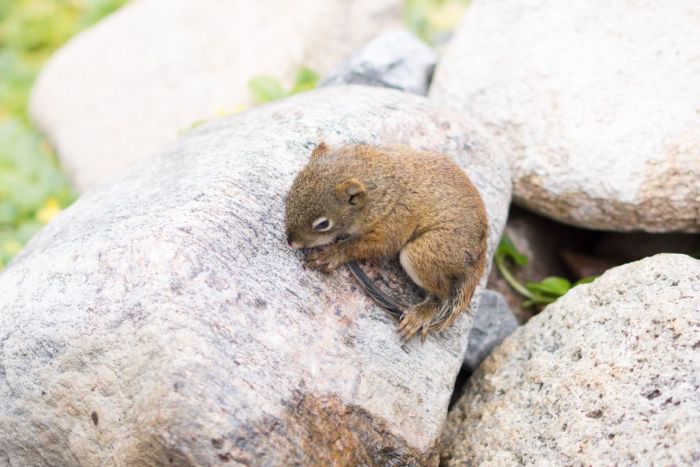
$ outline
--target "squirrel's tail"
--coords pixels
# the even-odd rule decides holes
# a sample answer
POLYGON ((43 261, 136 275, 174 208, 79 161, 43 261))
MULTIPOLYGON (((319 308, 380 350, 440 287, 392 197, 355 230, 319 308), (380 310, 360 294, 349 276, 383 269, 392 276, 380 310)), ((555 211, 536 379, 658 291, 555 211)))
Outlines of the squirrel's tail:
POLYGON ((430 327, 431 331, 441 331, 449 327, 458 316, 469 308, 474 292, 478 284, 482 277, 485 267, 485 261, 481 260, 480 262, 470 269, 463 279, 455 284, 448 299, 443 302, 434 318, 432 319, 430 327))
MULTIPOLYGON (((482 260, 470 268, 462 280, 455 283, 450 295, 441 305, 431 322, 430 331, 441 331, 445 329, 464 311, 468 309, 474 292, 483 274, 485 267, 485 260, 482 260)), ((406 309, 405 305, 399 303, 394 299, 388 296, 374 285, 356 261, 351 261, 346 264, 353 275, 364 290, 378 305, 392 314, 395 318, 400 319, 406 309)))
POLYGON ((374 285, 356 261, 351 261, 347 263, 348 267, 361 286, 372 299, 381 307, 392 314, 395 318, 399 319, 405 310, 405 306, 399 304, 393 299, 387 296, 374 285))

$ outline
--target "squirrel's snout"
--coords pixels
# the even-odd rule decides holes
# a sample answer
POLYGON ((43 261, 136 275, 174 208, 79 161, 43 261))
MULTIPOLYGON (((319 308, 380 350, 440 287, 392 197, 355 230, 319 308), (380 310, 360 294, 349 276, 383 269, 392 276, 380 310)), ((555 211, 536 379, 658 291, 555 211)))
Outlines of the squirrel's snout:
POLYGON ((291 233, 287 233, 287 242, 291 247, 295 249, 300 249, 304 247, 303 243, 295 240, 291 233))

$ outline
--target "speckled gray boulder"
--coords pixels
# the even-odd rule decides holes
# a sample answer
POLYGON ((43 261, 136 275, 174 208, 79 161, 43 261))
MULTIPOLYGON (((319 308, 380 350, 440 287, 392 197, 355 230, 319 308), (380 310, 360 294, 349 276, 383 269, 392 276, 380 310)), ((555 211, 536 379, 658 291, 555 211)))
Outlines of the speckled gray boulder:
POLYGON ((626 466, 649 465, 698 465, 700 461, 700 277, 700 261, 684 255, 663 254, 612 269, 591 284, 578 286, 519 329, 502 343, 482 364, 469 381, 460 400, 450 413, 442 444, 442 455, 447 465, 509 466, 514 465, 607 465, 626 466))
POLYGON ((424 42, 408 31, 401 30, 386 33, 374 39, 352 55, 349 59, 333 70, 318 85, 323 86, 345 84, 356 84, 390 88, 420 95, 427 94, 429 84, 438 58, 437 53, 424 42))
POLYGON ((95 187, 171 142, 195 123, 235 111, 252 103, 247 81, 258 75, 271 75, 290 88, 300 66, 306 66, 321 74, 326 73, 355 50, 376 35, 400 26, 402 0, 266 0, 262 1, 220 0, 134 0, 94 27, 80 34, 59 50, 47 63, 37 81, 31 99, 31 117, 57 149, 63 165, 80 191, 95 187))
MULTIPOLYGON (((303 268, 301 255, 286 245, 283 229, 283 196, 318 141, 406 145, 450 153, 466 169, 482 193, 490 218, 490 252, 498 240, 508 206, 510 181, 505 159, 485 146, 477 128, 458 114, 440 109, 424 98, 378 88, 332 87, 265 106, 208 125, 138 165, 116 181, 81 198, 38 235, 0 277, 0 459, 14 465, 218 465, 223 463, 266 465, 415 465, 435 462, 437 438, 443 424, 455 374, 460 366, 472 318, 464 314, 446 333, 401 345, 394 320, 369 300, 344 268, 329 276, 303 268)), ((385 281, 402 279, 387 270, 385 281)))
POLYGON ((474 372, 485 358, 507 337, 518 328, 518 320, 503 296, 498 292, 490 290, 484 290, 482 294, 469 337, 468 345, 464 358, 463 367, 470 373, 474 372))
POLYGON ((464 109, 482 122, 510 155, 513 170, 515 202, 565 223, 596 229, 699 232, 700 228, 700 62, 700 2, 693 0, 617 0, 475 0, 469 7, 462 24, 437 67, 430 93, 439 102, 464 109))

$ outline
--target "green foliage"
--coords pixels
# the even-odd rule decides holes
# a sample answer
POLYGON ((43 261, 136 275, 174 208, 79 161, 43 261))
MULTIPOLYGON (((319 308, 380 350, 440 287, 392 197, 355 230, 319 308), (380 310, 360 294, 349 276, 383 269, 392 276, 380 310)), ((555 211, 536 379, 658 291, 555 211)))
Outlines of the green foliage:
POLYGON ((66 207, 74 200, 75 195, 59 166, 50 147, 31 125, 27 115, 27 103, 32 84, 43 62, 63 43, 80 30, 94 23, 123 4, 126 0, 0 0, 0 269, 5 266, 29 239, 61 209, 66 207))
POLYGON ((435 1, 427 0, 405 0, 403 12, 403 21, 407 28, 417 36, 425 41, 430 43, 429 25, 428 14, 432 4, 436 3, 435 1))
POLYGON ((256 103, 265 103, 285 97, 286 93, 281 83, 274 77, 266 75, 260 75, 249 80, 248 86, 256 103))
POLYGON ((306 67, 302 67, 297 73, 294 84, 292 88, 288 94, 291 95, 311 90, 315 88, 319 80, 319 75, 312 70, 306 67))
POLYGON ((546 277, 541 282, 528 282, 525 286, 516 279, 508 268, 507 263, 510 262, 518 266, 523 266, 529 263, 529 259, 525 255, 516 248, 512 241, 507 235, 503 235, 495 254, 495 262, 498 269, 501 274, 511 287, 525 298, 522 306, 529 307, 538 305, 540 306, 552 303, 558 298, 564 295, 572 288, 580 284, 592 282, 596 277, 588 277, 580 280, 573 284, 566 278, 555 276, 546 277))
POLYGON ((24 122, 16 118, 0 119, 0 267, 4 266, 10 259, 39 229, 43 224, 51 219, 57 210, 70 204, 74 196, 61 171, 55 163, 47 145, 43 142, 40 136, 24 122))
POLYGON ((442 34, 448 33, 456 27, 468 5, 471 0, 404 0, 403 16, 404 24, 411 31, 426 42, 432 44, 442 34))
POLYGON ((571 282, 565 278, 554 276, 549 276, 538 283, 528 282, 526 286, 530 292, 545 295, 549 295, 557 297, 565 294, 572 286, 571 282))
MULTIPOLYGON (((283 85, 277 78, 267 75, 259 75, 253 78, 248 81, 248 86, 254 101, 257 104, 262 104, 287 97, 292 95, 310 90, 315 88, 319 79, 319 75, 307 67, 302 67, 297 72, 294 83, 289 90, 285 90, 283 85)), ((186 134, 196 129, 210 121, 207 117, 195 121, 186 127, 180 129, 177 133, 181 136, 186 134)), ((217 111, 216 116, 221 117, 246 110, 246 105, 240 105, 230 109, 221 108, 217 111)))
POLYGON ((36 68, 32 65, 16 50, 0 46, 0 95, 0 119, 16 116, 26 120, 26 104, 33 80, 36 73, 36 68))
POLYGON ((507 235, 503 235, 499 244, 497 248, 496 255, 501 257, 508 258, 514 262, 519 266, 523 266, 528 265, 529 259, 516 248, 512 241, 507 235))
POLYGON ((319 75, 307 67, 302 67, 297 73, 294 83, 290 89, 286 91, 279 80, 269 75, 260 75, 249 80, 248 85, 255 102, 261 104, 279 99, 310 90, 316 87, 319 79, 319 75))
POLYGON ((118 9, 125 4, 127 0, 83 0, 81 4, 85 5, 80 18, 79 28, 82 29, 91 26, 118 9))

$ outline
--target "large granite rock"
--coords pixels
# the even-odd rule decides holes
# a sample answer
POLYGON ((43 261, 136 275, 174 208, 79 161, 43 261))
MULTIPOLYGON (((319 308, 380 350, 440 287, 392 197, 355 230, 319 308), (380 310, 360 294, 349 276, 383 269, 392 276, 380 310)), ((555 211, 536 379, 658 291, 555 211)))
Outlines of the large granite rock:
POLYGON ((98 25, 75 38, 49 61, 38 80, 31 99, 31 116, 57 149, 63 164, 80 191, 96 186, 136 161, 158 150, 196 122, 229 112, 250 103, 249 79, 261 74, 273 75, 289 86, 300 66, 306 66, 323 74, 379 33, 400 26, 402 1, 398 0, 308 0, 223 1, 217 0, 142 0, 132 2, 98 25))
POLYGON ((408 31, 402 30, 386 33, 374 39, 357 51, 353 53, 351 57, 334 69, 320 82, 319 86, 347 84, 356 84, 390 88, 421 95, 426 95, 433 72, 438 59, 437 53, 424 42, 408 31))
POLYGON ((450 414, 441 447, 446 465, 697 465, 700 461, 700 273, 700 261, 684 255, 664 254, 610 270, 591 284, 578 286, 519 329, 502 343, 483 363, 468 383, 462 397, 450 414))
MULTIPOLYGON (((0 277, 0 459, 14 465, 217 465, 225 462, 266 465, 415 465, 436 462, 436 441, 444 421, 454 378, 460 366, 472 318, 464 315, 443 334, 401 345, 395 321, 371 302, 344 268, 329 276, 303 268, 301 255, 285 245, 282 200, 296 172, 305 164, 313 147, 322 139, 332 143, 402 144, 449 153, 466 169, 483 196, 490 219, 490 252, 500 236, 510 197, 506 158, 488 148, 476 127, 459 114, 439 108, 424 98, 378 88, 336 87, 316 91, 248 111, 207 126, 132 168, 125 176, 81 198, 36 237, 0 277)), ((403 280, 390 271, 384 271, 384 282, 403 280)))
POLYGON ((563 222, 594 229, 700 232, 700 26, 700 3, 694 0, 640 0, 620 1, 598 0, 476 0, 469 8, 461 26, 437 68, 430 93, 437 101, 459 107, 480 119, 510 154, 514 179, 514 198, 518 203, 563 222))

